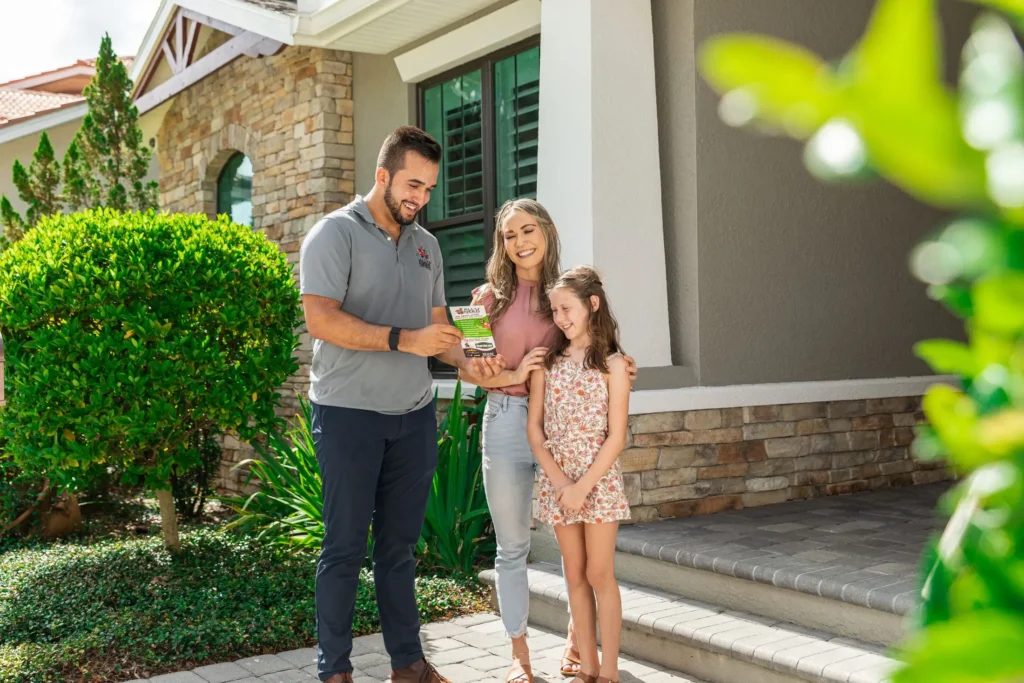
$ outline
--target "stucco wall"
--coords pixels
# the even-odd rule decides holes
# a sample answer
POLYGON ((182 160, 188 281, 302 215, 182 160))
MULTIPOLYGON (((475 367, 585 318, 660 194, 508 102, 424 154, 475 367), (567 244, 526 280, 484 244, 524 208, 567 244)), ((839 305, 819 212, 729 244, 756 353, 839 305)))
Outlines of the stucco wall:
MULTIPOLYGON (((810 178, 801 162, 801 146, 787 139, 763 137, 729 128, 717 116, 718 97, 694 72, 694 49, 711 35, 732 30, 765 33, 802 44, 829 58, 840 57, 864 30, 873 2, 869 0, 830 2, 809 0, 653 0, 665 219, 674 363, 698 365, 700 384, 709 385, 921 375, 928 369, 911 355, 911 344, 928 336, 957 336, 960 325, 938 305, 926 300, 924 288, 907 274, 907 256, 914 243, 944 217, 883 183, 859 188, 826 186, 810 178)), ((944 2, 951 66, 956 63, 974 12, 966 3, 944 2)))
POLYGON ((355 185, 357 193, 365 195, 372 188, 377 158, 383 141, 396 127, 416 123, 415 102, 415 87, 403 82, 391 56, 360 53, 353 53, 354 134, 355 144, 355 185))

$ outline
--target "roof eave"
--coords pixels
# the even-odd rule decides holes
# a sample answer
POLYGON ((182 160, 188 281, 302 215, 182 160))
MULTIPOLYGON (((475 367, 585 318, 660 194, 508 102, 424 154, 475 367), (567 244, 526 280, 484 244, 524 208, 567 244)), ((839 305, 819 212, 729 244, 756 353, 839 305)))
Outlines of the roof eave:
POLYGON ((0 144, 2 144, 31 135, 83 118, 89 109, 85 102, 74 102, 57 109, 41 112, 33 116, 18 119, 0 127, 0 144))

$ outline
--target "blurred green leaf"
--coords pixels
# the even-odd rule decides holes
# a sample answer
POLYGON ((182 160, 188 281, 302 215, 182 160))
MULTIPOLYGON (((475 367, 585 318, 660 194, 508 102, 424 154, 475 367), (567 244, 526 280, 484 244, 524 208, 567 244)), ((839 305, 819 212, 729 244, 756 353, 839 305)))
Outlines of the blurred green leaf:
POLYGON ((808 50, 777 39, 739 34, 727 34, 710 39, 701 47, 699 61, 703 76, 712 86, 726 94, 721 109, 724 119, 732 125, 745 125, 756 117, 779 124, 791 135, 802 140, 807 137, 838 112, 840 94, 830 69, 822 60, 808 50))
POLYGON ((1009 336, 1021 334, 1024 330, 1024 273, 1009 272, 977 282, 972 291, 975 307, 975 322, 979 328, 997 334, 1009 336))
POLYGON ((936 433, 941 439, 952 458, 961 466, 970 467, 984 462, 984 457, 975 440, 975 431, 978 421, 977 410, 972 400, 961 392, 947 385, 934 385, 927 391, 922 404, 925 414, 936 433))
POLYGON ((914 348, 915 354, 929 364, 937 373, 948 374, 957 374, 973 376, 979 369, 971 348, 962 343, 944 339, 934 339, 918 342, 914 348))
POLYGON ((909 667, 893 674, 892 683, 994 683, 1018 680, 1024 675, 1024 615, 990 610, 962 616, 955 621, 935 624, 914 639, 905 655, 909 667))

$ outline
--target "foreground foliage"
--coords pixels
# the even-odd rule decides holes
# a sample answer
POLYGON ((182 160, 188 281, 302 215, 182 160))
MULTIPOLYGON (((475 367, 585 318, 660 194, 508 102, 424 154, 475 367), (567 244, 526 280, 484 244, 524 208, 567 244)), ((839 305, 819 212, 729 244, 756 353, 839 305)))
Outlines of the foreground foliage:
POLYGON ((812 173, 825 180, 861 180, 876 174, 925 202, 964 213, 921 244, 910 258, 913 272, 929 286, 928 293, 965 321, 968 343, 930 339, 915 349, 938 372, 958 375, 959 386, 932 386, 923 402, 929 426, 920 429, 914 452, 921 458, 946 457, 963 479, 942 503, 951 521, 927 553, 918 630, 899 651, 905 664, 894 678, 895 683, 982 683, 1024 680, 1024 173, 1024 56, 1013 30, 1024 28, 1024 2, 1017 0, 978 1, 1007 14, 981 13, 964 53, 958 92, 951 91, 943 82, 939 16, 935 0, 879 0, 866 35, 841 64, 832 66, 802 48, 767 37, 730 35, 716 37, 702 47, 702 68, 705 78, 723 94, 722 115, 729 123, 768 126, 806 142, 805 158, 812 173))
MULTIPOLYGON (((316 553, 274 546, 209 528, 183 534, 182 551, 172 556, 155 537, 101 540, 93 543, 25 544, 0 549, 0 683, 88 680, 125 680, 266 653, 315 645, 314 581, 316 553)), ((483 608, 486 593, 471 579, 421 575, 417 582, 417 599, 423 621, 434 621, 483 608)), ((360 636, 380 630, 372 578, 368 571, 361 576, 355 612, 355 633, 360 636)))

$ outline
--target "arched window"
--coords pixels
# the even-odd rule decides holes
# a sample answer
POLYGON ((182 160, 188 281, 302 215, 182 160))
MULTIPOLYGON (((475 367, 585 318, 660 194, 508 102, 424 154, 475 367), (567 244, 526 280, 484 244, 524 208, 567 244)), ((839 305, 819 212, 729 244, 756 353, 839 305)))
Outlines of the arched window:
POLYGON ((252 185, 253 171, 251 161, 240 152, 231 157, 221 172, 217 182, 217 214, 227 213, 232 221, 244 225, 253 226, 252 213, 252 185))

